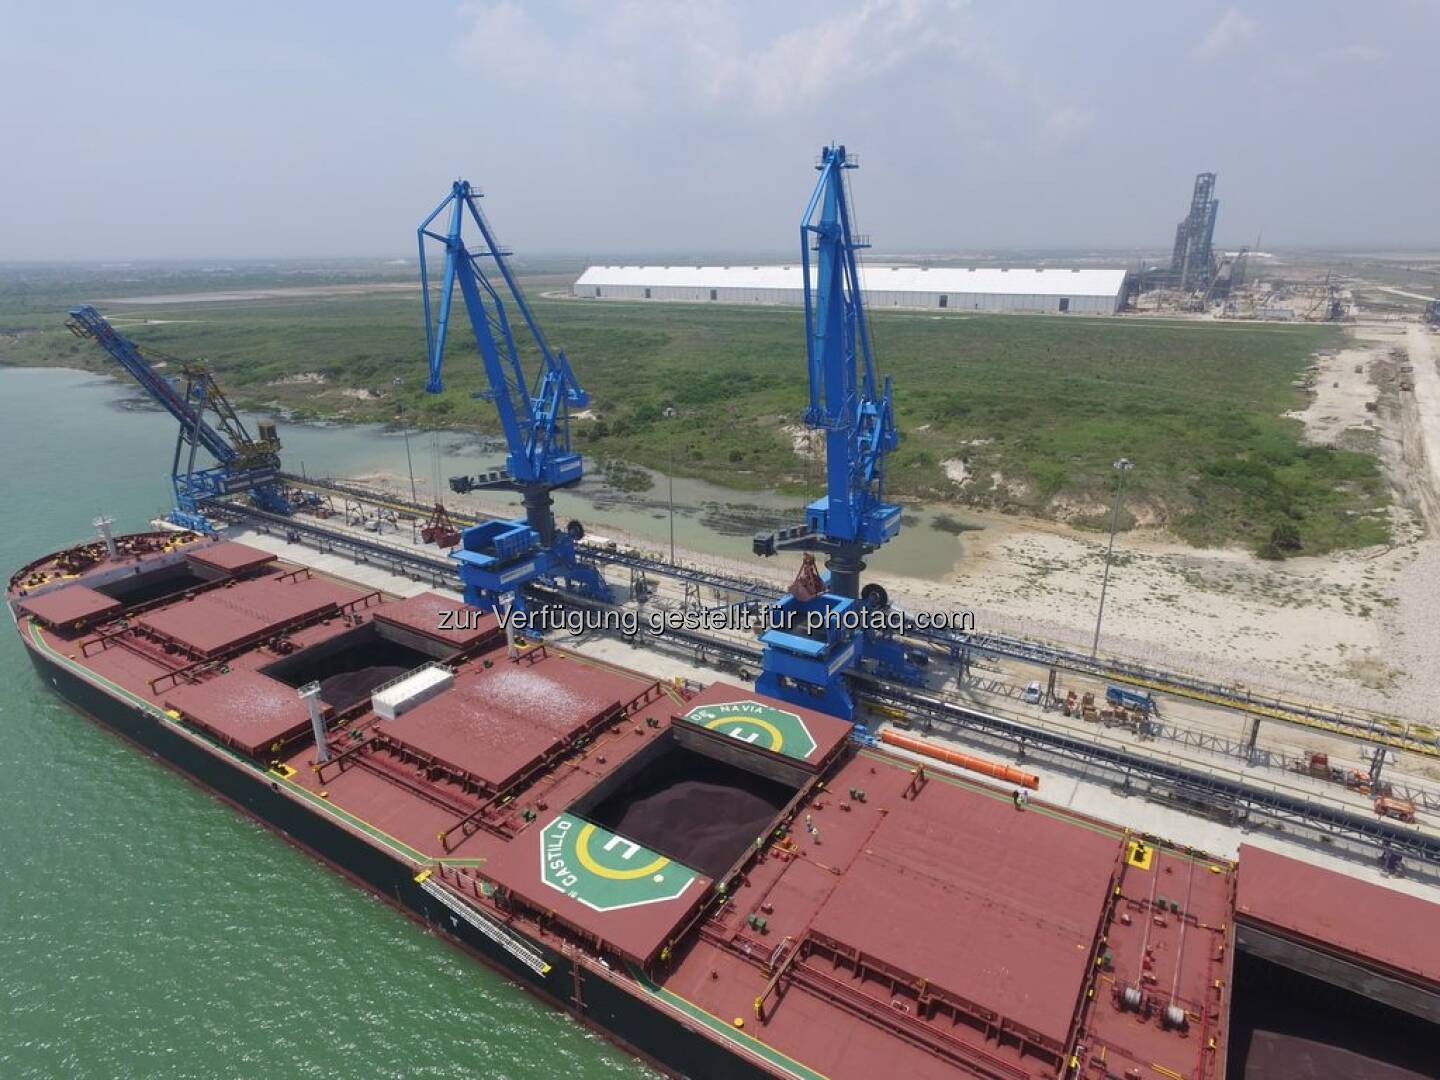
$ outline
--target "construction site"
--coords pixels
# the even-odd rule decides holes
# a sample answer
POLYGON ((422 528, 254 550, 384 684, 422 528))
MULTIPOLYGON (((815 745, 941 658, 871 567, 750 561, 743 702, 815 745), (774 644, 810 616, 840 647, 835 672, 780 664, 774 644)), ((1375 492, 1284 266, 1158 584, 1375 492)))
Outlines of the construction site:
POLYGON ((1422 274, 1434 272, 1426 259, 1288 253, 1280 256, 1262 249, 1262 236, 1231 251, 1216 246, 1215 233, 1220 214, 1216 172, 1197 174, 1188 210, 1177 225, 1174 246, 1167 264, 1144 262, 1133 270, 1127 282, 1127 309, 1145 313, 1192 314, 1216 318, 1281 322, 1352 322, 1365 318, 1384 317, 1397 298, 1420 306, 1421 322, 1440 326, 1440 298, 1389 284, 1397 269, 1419 262, 1414 269, 1422 274))

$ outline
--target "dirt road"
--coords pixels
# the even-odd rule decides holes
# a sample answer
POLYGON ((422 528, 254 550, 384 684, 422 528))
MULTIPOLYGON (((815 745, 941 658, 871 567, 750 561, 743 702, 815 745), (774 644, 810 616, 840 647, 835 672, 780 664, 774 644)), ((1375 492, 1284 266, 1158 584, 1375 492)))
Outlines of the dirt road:
POLYGON ((1406 346, 1410 363, 1413 367, 1413 394, 1430 482, 1429 498, 1424 500, 1426 513, 1433 530, 1440 531, 1440 370, 1437 366, 1437 337, 1416 323, 1408 328, 1406 346))

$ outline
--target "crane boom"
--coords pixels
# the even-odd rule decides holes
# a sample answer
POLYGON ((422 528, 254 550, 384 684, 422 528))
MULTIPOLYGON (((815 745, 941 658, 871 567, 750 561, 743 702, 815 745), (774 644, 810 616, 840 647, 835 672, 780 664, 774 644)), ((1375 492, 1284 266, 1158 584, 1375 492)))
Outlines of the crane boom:
POLYGON ((508 450, 507 468, 515 484, 543 484, 550 488, 578 483, 582 474, 581 456, 571 451, 568 408, 584 408, 590 400, 573 373, 564 352, 551 349, 506 259, 511 253, 500 246, 478 204, 479 195, 466 180, 455 181, 449 194, 417 229, 429 365, 428 392, 439 393, 443 388, 442 375, 454 290, 457 283, 469 315, 488 386, 483 396, 495 404, 508 450), (518 313, 541 360, 533 385, 527 384, 509 308, 518 313), (444 244, 445 259, 438 311, 432 309, 427 261, 426 239, 444 244), (477 228, 484 247, 472 253, 463 236, 467 217, 477 228), (431 230, 431 224, 449 208, 449 227, 444 234, 431 230), (480 260, 491 259, 499 288, 480 260))
POLYGON ((805 424, 824 433, 826 452, 826 494, 807 506, 805 525, 778 534, 759 534, 755 541, 756 554, 771 555, 780 550, 805 549, 827 551, 831 592, 857 599, 864 556, 899 534, 901 508, 885 499, 886 458, 898 445, 890 379, 878 384, 857 256, 869 243, 853 231, 845 174, 859 164, 840 145, 823 148, 817 167, 820 174, 800 223, 809 395, 805 424))
POLYGON ((898 445, 889 379, 877 396, 875 367, 856 254, 869 243, 853 233, 844 174, 857 166, 841 145, 822 149, 817 184, 800 226, 811 400, 805 423, 825 432, 827 496, 810 508, 824 536, 841 543, 859 542, 871 550, 895 535, 899 526, 899 507, 884 502, 885 456, 898 445), (812 289, 810 252, 812 236, 816 253, 815 283, 812 289))
POLYGON ((915 685, 924 677, 888 624, 866 617, 889 604, 884 588, 875 582, 859 588, 864 558, 900 532, 901 508, 885 499, 885 460, 898 444, 890 380, 878 383, 857 255, 869 243, 854 232, 845 175, 858 164, 841 144, 823 148, 816 166, 820 174, 800 222, 809 398, 804 423, 824 433, 826 452, 826 494, 807 505, 805 523, 779 532, 757 534, 753 549, 761 556, 794 549, 827 552, 827 577, 819 576, 808 553, 793 587, 771 612, 771 626, 762 632, 762 669, 755 686, 763 693, 847 719, 855 718, 855 702, 846 678, 868 663, 881 673, 915 685))
POLYGON ((66 326, 78 337, 95 341, 159 404, 180 424, 171 476, 177 502, 170 515, 173 523, 202 531, 215 531, 202 508, 207 499, 244 492, 262 509, 287 515, 293 511, 278 482, 280 443, 272 424, 262 423, 260 438, 254 439, 204 364, 167 358, 175 363, 180 374, 172 378, 158 373, 137 344, 117 331, 92 305, 82 305, 70 310, 66 326), (217 464, 203 467, 197 459, 202 448, 217 464), (207 412, 214 415, 214 424, 207 417, 207 412))
POLYGON ((187 400, 172 381, 155 370, 134 342, 118 332, 93 306, 83 305, 70 310, 67 325, 76 336, 93 340, 99 345, 137 381, 150 397, 167 410, 183 428, 192 431, 197 442, 218 462, 228 463, 238 456, 236 449, 205 420, 203 404, 187 400))

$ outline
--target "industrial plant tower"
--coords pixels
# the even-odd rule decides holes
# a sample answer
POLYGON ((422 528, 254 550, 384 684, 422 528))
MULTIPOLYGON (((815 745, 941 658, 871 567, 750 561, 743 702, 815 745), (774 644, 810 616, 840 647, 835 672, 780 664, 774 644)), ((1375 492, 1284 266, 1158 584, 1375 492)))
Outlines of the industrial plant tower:
POLYGON ((1218 199, 1214 198, 1216 174, 1212 172, 1197 174, 1189 213, 1177 226, 1170 273, 1173 283, 1182 291, 1207 290, 1217 268, 1213 250, 1213 236, 1218 210, 1218 199))

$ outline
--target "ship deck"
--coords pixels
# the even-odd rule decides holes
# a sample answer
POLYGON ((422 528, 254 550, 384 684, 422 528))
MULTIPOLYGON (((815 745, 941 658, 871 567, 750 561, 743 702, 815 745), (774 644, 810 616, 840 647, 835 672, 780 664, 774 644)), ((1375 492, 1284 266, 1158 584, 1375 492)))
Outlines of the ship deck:
POLYGON ((1350 962, 1384 970, 1425 989, 1431 994, 1440 995, 1440 911, 1433 903, 1343 875, 1338 875, 1254 845, 1242 846, 1236 901, 1236 916, 1247 923, 1350 962), (1354 912, 1366 912, 1366 918, 1354 918, 1354 912), (1422 926, 1431 932, 1416 932, 1422 926))
MULTIPOLYGON (((1166 1080, 1224 1075, 1236 868, 1034 800, 1019 806, 1009 792, 854 745, 842 722, 723 683, 696 694, 554 647, 522 641, 512 655, 493 622, 433 592, 402 600, 232 548, 205 562, 208 580, 174 597, 149 598, 124 620, 74 631, 23 616, 28 644, 74 666, 222 751, 253 759, 280 787, 514 928, 592 963, 655 1008, 673 1012, 783 1075, 943 1077, 957 1073, 1021 1080, 1072 1074, 1166 1080), (454 681, 384 718, 375 714, 368 692, 406 671, 438 662, 454 681), (318 682, 327 746, 318 752, 298 689, 318 682)), ((68 588, 113 570, 103 558, 88 571, 27 586, 27 593, 68 588)), ((140 561, 193 557, 173 549, 132 556, 140 561)), ((1263 866, 1249 886, 1264 895, 1263 866)))

